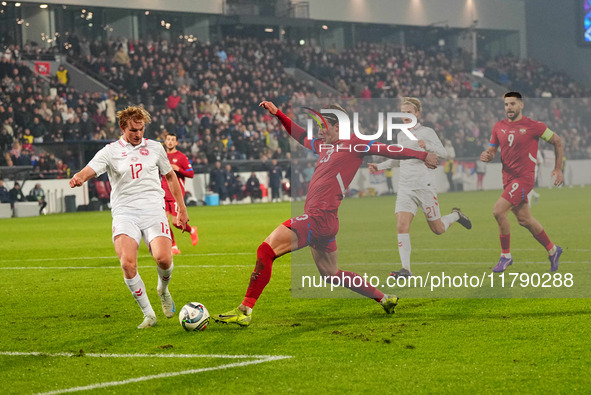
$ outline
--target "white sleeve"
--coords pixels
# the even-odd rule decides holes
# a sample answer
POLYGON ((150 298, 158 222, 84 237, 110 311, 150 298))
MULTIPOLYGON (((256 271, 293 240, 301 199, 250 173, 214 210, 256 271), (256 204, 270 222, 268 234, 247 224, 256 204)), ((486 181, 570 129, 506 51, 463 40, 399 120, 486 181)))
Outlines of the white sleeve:
POLYGON ((96 153, 92 160, 87 165, 95 172, 97 177, 101 175, 106 172, 109 165, 109 160, 110 156, 108 153, 108 146, 105 146, 100 150, 96 153))
POLYGON ((395 167, 395 159, 389 159, 385 161, 378 164, 377 163, 377 167, 378 171, 388 169, 395 167))
POLYGON ((433 129, 428 128, 427 135, 425 140, 426 146, 426 151, 434 153, 440 158, 444 159, 448 159, 448 154, 446 150, 433 129))
POLYGON ((173 170, 166 153, 162 145, 158 144, 157 145, 157 149, 156 147, 158 157, 157 159, 157 163, 158 169, 159 167, 160 174, 165 175, 169 173, 173 170))

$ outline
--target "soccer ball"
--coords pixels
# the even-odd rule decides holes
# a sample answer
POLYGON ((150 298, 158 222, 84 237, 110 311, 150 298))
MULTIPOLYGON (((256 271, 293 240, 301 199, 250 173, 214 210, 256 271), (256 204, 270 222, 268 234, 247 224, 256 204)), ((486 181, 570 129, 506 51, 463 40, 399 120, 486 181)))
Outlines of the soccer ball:
POLYGON ((179 316, 179 320, 182 327, 187 331, 200 331, 206 329, 209 322, 210 315, 208 311, 204 305, 198 302, 192 302, 185 305, 181 310, 179 316))

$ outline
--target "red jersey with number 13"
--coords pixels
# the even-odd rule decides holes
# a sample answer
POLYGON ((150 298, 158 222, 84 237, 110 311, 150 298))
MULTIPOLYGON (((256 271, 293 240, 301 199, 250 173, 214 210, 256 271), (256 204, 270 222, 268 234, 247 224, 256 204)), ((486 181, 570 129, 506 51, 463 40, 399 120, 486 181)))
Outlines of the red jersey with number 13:
POLYGON ((539 139, 548 128, 543 122, 536 121, 524 116, 518 121, 512 122, 507 119, 497 122, 493 128, 492 134, 489 145, 501 148, 501 161, 503 165, 503 181, 520 178, 534 177, 537 159, 538 145, 539 139))

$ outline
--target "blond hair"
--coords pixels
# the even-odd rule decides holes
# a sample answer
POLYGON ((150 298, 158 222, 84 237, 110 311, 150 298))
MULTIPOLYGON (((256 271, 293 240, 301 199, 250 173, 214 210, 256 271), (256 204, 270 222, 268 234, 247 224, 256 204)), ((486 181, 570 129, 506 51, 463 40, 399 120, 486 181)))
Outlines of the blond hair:
POLYGON ((415 109, 416 111, 420 113, 422 109, 421 101, 419 99, 412 97, 404 97, 402 100, 401 106, 407 104, 412 105, 415 109))
POLYGON ((118 111, 116 115, 119 119, 119 127, 123 130, 127 127, 130 121, 138 122, 143 121, 145 125, 149 124, 151 121, 150 115, 144 108, 136 106, 129 106, 124 110, 118 111))

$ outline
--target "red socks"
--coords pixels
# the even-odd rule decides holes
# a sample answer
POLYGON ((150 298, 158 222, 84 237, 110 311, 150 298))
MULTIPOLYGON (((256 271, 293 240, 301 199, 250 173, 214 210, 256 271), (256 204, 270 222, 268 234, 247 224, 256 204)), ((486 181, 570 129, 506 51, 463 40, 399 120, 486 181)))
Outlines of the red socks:
POLYGON ((174 234, 172 231, 172 229, 170 229, 170 234, 172 242, 172 246, 175 246, 176 244, 174 234))
POLYGON ((506 254, 510 253, 510 234, 504 235, 501 234, 500 237, 500 241, 501 245, 502 253, 506 254))
POLYGON ((380 303, 384 295, 383 293, 368 283, 359 275, 353 272, 340 270, 333 276, 325 278, 334 285, 345 287, 364 296, 375 300, 380 303))
POLYGON ((181 230, 183 230, 190 233, 192 229, 190 225, 188 223, 183 227, 176 224, 175 220, 172 221, 172 222, 175 227, 181 230))
POLYGON ((554 246, 554 244, 552 243, 544 230, 542 230, 539 234, 534 236, 537 241, 542 245, 544 246, 547 251, 550 251, 554 246))
POLYGON ((255 268, 251 276, 250 282, 244 299, 242 303, 245 306, 253 308, 257 300, 260 296, 263 290, 270 280, 272 271, 272 265, 276 255, 272 248, 267 243, 263 242, 259 247, 257 251, 257 259, 255 268))

